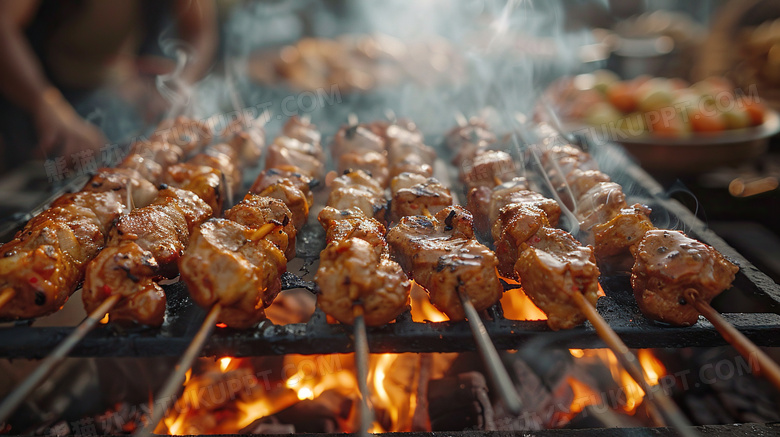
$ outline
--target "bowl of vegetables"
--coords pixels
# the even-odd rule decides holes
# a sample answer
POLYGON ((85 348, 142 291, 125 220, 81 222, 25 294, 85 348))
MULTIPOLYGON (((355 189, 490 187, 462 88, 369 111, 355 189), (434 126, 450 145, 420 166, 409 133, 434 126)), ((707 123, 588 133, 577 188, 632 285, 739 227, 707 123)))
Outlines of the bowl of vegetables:
POLYGON ((766 150, 769 138, 780 130, 780 117, 762 103, 756 89, 739 89, 724 78, 709 78, 693 84, 680 79, 642 76, 629 80, 621 80, 611 72, 601 70, 594 73, 559 80, 545 92, 543 99, 544 105, 550 105, 569 130, 575 131, 595 141, 613 141, 621 144, 647 169, 655 172, 675 174, 699 173, 723 166, 734 166, 756 158, 766 150))

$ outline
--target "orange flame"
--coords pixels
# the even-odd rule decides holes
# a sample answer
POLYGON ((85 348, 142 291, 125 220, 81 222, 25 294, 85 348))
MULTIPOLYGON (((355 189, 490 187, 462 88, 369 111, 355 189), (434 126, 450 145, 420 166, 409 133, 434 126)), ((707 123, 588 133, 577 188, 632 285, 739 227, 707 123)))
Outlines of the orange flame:
MULTIPOLYGON (((273 415, 302 401, 317 400, 320 396, 337 394, 352 400, 352 410, 348 416, 337 418, 340 428, 347 432, 357 431, 357 412, 359 396, 353 355, 286 355, 280 372, 262 381, 253 368, 251 360, 223 356, 215 361, 204 359, 194 373, 187 372, 184 393, 155 432, 162 434, 213 434, 236 433, 259 419, 273 415)), ((370 404, 376 419, 370 428, 371 432, 403 432, 411 430, 417 403, 417 387, 424 362, 431 379, 441 378, 458 354, 406 354, 374 354, 369 357, 368 394, 370 404)), ((608 368, 626 396, 624 404, 616 406, 627 414, 634 414, 644 399, 644 393, 620 366, 612 352, 606 349, 592 350, 570 349, 571 355, 583 364, 603 364, 608 368)), ((573 401, 565 416, 572 417, 587 406, 606 401, 597 389, 589 386, 585 379, 581 381, 571 377, 566 380, 573 393, 573 401)), ((638 350, 640 361, 651 382, 656 382, 667 371, 649 350, 638 350)))
MULTIPOLYGON (((500 301, 506 318, 512 320, 547 320, 547 315, 534 304, 521 287, 520 282, 502 276, 501 279, 507 283, 518 287, 505 292, 500 301)), ((599 285, 598 296, 606 296, 600 284, 599 285)))
MULTIPOLYGON (((619 385, 625 396, 625 402, 621 407, 628 415, 633 415, 644 400, 645 394, 640 385, 622 368, 613 352, 608 349, 595 349, 591 350, 569 349, 570 353, 576 360, 600 360, 610 371, 613 378, 619 385)), ((660 361, 654 356, 650 350, 643 349, 638 351, 638 355, 640 363, 651 384, 657 384, 660 377, 666 373, 666 369, 660 361)), ((575 401, 572 405, 572 412, 576 413, 586 406, 598 401, 598 396, 590 396, 583 386, 592 391, 587 385, 572 378, 569 383, 575 394, 575 401), (581 400, 577 402, 578 394, 584 393, 588 396, 581 396, 581 400)))
POLYGON ((506 318, 512 320, 547 320, 546 314, 536 306, 524 292, 521 288, 504 292, 504 294, 500 301, 506 318))
POLYGON ((666 368, 653 354, 649 349, 640 349, 638 352, 638 358, 643 369, 644 370, 648 380, 653 385, 658 384, 660 378, 666 374, 666 368))
POLYGON ((223 373, 227 371, 233 358, 231 357, 223 357, 223 358, 218 359, 220 368, 223 373))
POLYGON ((547 320, 546 314, 539 309, 530 299, 520 287, 520 283, 510 278, 502 277, 505 282, 516 286, 519 288, 512 289, 504 293, 500 301, 506 318, 512 320, 547 320))
POLYGON ((582 411, 587 405, 596 405, 599 401, 599 395, 590 387, 586 384, 572 377, 568 377, 567 381, 573 392, 573 398, 570 410, 572 416, 582 411))
POLYGON ((237 430, 244 428, 256 420, 276 413, 303 400, 312 400, 320 396, 325 392, 331 390, 350 396, 357 393, 357 384, 354 374, 354 369, 344 367, 344 364, 353 362, 349 355, 308 356, 294 355, 286 355, 282 369, 288 369, 288 375, 284 383, 277 388, 270 387, 270 390, 260 390, 258 396, 252 399, 238 401, 239 417, 237 423, 237 430))
POLYGON ((422 287, 412 280, 411 297, 411 313, 413 321, 422 323, 426 321, 437 322, 446 321, 450 319, 443 313, 438 310, 430 301, 423 287, 422 287))

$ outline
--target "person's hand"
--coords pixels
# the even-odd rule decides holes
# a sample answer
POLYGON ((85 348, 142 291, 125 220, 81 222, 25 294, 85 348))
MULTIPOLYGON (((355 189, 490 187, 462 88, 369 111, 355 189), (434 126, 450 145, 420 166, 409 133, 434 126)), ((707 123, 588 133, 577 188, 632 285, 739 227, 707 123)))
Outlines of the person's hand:
POLYGON ((79 116, 68 102, 64 100, 57 90, 51 89, 45 93, 41 100, 35 107, 33 115, 39 137, 38 150, 40 157, 64 156, 69 159, 74 153, 88 149, 98 153, 100 148, 106 144, 107 140, 99 129, 79 116))

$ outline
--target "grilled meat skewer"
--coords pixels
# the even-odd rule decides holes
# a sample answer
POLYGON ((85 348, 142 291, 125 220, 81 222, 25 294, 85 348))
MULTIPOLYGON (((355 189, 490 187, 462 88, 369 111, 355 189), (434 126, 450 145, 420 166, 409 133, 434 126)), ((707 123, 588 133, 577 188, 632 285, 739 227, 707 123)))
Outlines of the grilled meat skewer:
MULTIPOLYGON (((58 310, 75 290, 84 277, 86 267, 104 246, 111 223, 131 208, 148 206, 157 196, 156 184, 165 167, 179 160, 184 152, 177 146, 166 143, 158 138, 148 143, 138 142, 131 146, 131 153, 115 168, 101 168, 78 193, 64 195, 55 200, 50 208, 31 220, 13 239, 0 248, 4 256, 0 260, 0 288, 13 296, 0 309, 0 318, 28 318, 44 316, 58 310)), ((188 119, 180 118, 177 123, 185 123, 188 119)))
MULTIPOLYGON (((494 254, 475 239, 472 215, 460 206, 451 206, 453 199, 449 190, 430 175, 435 157, 419 136, 409 129, 398 129, 394 134, 397 139, 387 143, 390 155, 402 158, 392 160, 393 216, 401 221, 389 232, 387 237, 395 256, 408 274, 428 292, 431 302, 452 320, 467 319, 479 352, 507 410, 519 415, 522 403, 481 320, 478 312, 496 303, 504 293, 495 268, 498 262, 494 254)), ((389 127, 385 136, 391 137, 389 127)))
POLYGON ((308 164, 321 159, 320 134, 313 125, 293 117, 283 128, 282 135, 274 141, 276 157, 286 157, 277 169, 267 160, 266 169, 257 177, 249 192, 240 203, 225 212, 225 219, 211 219, 199 226, 191 235, 189 247, 179 262, 180 271, 194 301, 205 308, 220 308, 217 320, 234 329, 246 329, 265 319, 265 310, 281 290, 281 276, 286 270, 287 262, 295 256, 295 239, 298 231, 306 221, 312 201, 310 189, 311 177, 319 172, 308 164), (317 142, 305 144, 300 139, 307 139, 317 142), (290 153, 285 152, 287 145, 291 148, 290 153))
POLYGON ((379 326, 392 321, 409 308, 409 296, 411 285, 400 266, 390 258, 389 248, 385 240, 386 229, 382 222, 386 219, 386 204, 383 191, 389 172, 384 152, 385 139, 372 131, 370 125, 342 127, 336 136, 333 148, 334 158, 343 163, 342 158, 357 155, 364 152, 378 155, 385 158, 375 163, 376 167, 358 166, 338 177, 331 184, 332 190, 328 199, 328 205, 317 218, 326 230, 327 244, 320 257, 320 264, 315 278, 320 288, 318 306, 327 314, 346 324, 353 324, 359 314, 368 326, 379 326))
POLYGON ((461 301, 461 295, 466 295, 478 312, 484 310, 499 300, 503 292, 496 273, 497 258, 488 248, 476 241, 473 231, 471 214, 461 207, 452 206, 453 198, 448 188, 430 175, 435 156, 416 131, 390 124, 384 131, 374 128, 389 139, 387 145, 390 156, 397 157, 392 160, 391 174, 395 175, 391 183, 392 198, 391 207, 393 220, 399 223, 387 233, 387 240, 394 256, 407 274, 428 292, 432 303, 452 320, 464 320, 466 316, 461 301))

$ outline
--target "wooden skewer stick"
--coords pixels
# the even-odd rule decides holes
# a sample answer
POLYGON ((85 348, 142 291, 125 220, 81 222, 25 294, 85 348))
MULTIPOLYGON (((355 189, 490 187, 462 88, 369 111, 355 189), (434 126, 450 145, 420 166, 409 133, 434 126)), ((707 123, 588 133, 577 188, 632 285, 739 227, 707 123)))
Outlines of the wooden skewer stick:
POLYGON ((708 303, 701 298, 698 291, 692 288, 686 290, 684 294, 686 301, 690 303, 705 317, 711 322, 727 342, 734 346, 745 359, 747 359, 753 372, 759 375, 766 377, 776 388, 780 389, 780 366, 763 352, 760 348, 747 338, 732 325, 717 311, 708 303))
POLYGON ((358 385, 361 399, 360 407, 359 428, 358 434, 362 436, 367 436, 369 428, 373 422, 373 415, 369 405, 369 393, 367 384, 369 359, 369 351, 363 305, 359 303, 355 303, 353 307, 354 322, 353 320, 355 360, 358 385))
MULTIPOLYGON (((510 412, 514 414, 519 414, 522 409, 522 402, 514 386, 514 384, 509 376, 493 343, 489 336, 485 327, 479 315, 469 297, 458 288, 458 294, 476 343, 478 351, 484 360, 488 373, 497 389, 505 405, 510 412)), ((423 206, 422 213, 429 218, 433 217, 427 207, 423 206)))
POLYGON ((13 298, 16 294, 16 290, 12 287, 7 287, 0 291, 0 309, 13 299, 13 298))
MULTIPOLYGON (((647 399, 651 401, 647 404, 651 409, 652 414, 656 420, 661 416, 655 406, 662 411, 663 417, 683 435, 692 437, 698 434, 694 432, 691 424, 677 406, 658 385, 651 385, 646 379, 645 374, 638 360, 616 333, 581 293, 577 292, 572 295, 574 302, 594 327, 598 335, 614 353, 617 358, 632 378, 638 383, 645 393, 647 399)), ((663 427, 663 422, 658 425, 663 427)))
POLYGON ((0 406, 0 423, 5 422, 31 392, 40 385, 43 380, 50 374, 52 370, 62 362, 67 355, 98 323, 120 299, 122 295, 112 295, 102 302, 100 306, 93 311, 58 345, 20 385, 15 388, 13 392, 6 397, 0 406))
POLYGON ((506 407, 513 414, 520 414, 522 407, 522 402, 515 388, 514 384, 509 376, 493 343, 489 336, 485 327, 479 315, 469 297, 459 289, 458 294, 476 343, 477 348, 485 363, 487 371, 506 407))
POLYGON ((135 437, 143 437, 150 436, 154 431, 157 425, 167 412, 174 405, 176 398, 176 394, 184 382, 186 377, 186 373, 192 366, 213 329, 222 308, 218 302, 210 310, 192 341, 182 356, 178 364, 176 369, 167 380, 163 388, 158 394, 152 406, 152 414, 145 426, 134 434, 135 437))

